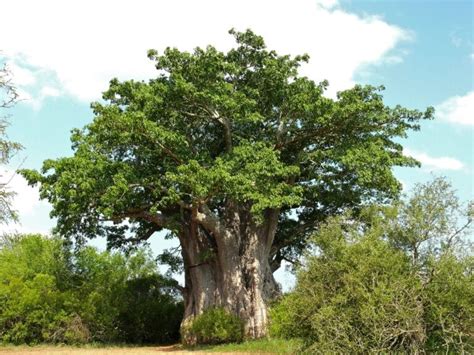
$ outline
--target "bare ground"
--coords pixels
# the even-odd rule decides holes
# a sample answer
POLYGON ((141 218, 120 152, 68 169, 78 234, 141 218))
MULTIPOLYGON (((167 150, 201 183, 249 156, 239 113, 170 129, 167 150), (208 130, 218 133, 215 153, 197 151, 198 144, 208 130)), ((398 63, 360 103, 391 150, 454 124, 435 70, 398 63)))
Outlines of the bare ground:
MULTIPOLYGON (((209 354, 209 352, 201 351, 192 351, 183 349, 178 345, 173 345, 171 346, 141 347, 126 347, 122 348, 118 347, 108 348, 86 348, 64 347, 45 347, 41 346, 35 347, 0 347, 0 355, 14 354, 18 355, 22 354, 31 355, 79 355, 83 354, 88 355, 130 355, 134 354, 141 355, 152 355, 170 354, 174 355, 187 354, 193 354, 198 355, 209 354)), ((222 354, 245 354, 241 352, 227 352, 222 354)), ((252 354, 256 354, 254 351, 252 354)), ((214 352, 213 354, 218 354, 214 352)))
POLYGON ((63 347, 16 347, 0 349, 0 355, 14 354, 18 355, 22 354, 35 355, 70 355, 68 354, 77 355, 81 354, 90 355, 129 355, 134 354, 141 355, 170 353, 175 354, 184 354, 189 352, 181 350, 177 350, 176 347, 144 347, 122 348, 85 348, 63 347))

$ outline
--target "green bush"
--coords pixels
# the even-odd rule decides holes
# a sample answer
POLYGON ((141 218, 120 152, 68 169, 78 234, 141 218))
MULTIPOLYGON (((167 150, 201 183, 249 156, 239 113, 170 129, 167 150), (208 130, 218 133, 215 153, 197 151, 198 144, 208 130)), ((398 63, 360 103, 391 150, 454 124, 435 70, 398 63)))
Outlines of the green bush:
MULTIPOLYGON (((445 351, 460 353, 473 350, 474 310, 474 258, 456 256, 449 253, 430 261, 429 269, 435 270, 429 279, 420 276, 406 255, 381 238, 367 236, 351 243, 339 240, 327 244, 321 254, 309 257, 305 268, 299 271, 297 284, 294 291, 286 295, 270 309, 270 334, 279 338, 303 338, 306 351, 310 353, 363 353, 368 351, 385 352, 394 351, 416 353, 445 351)), ((337 233, 338 226, 330 225, 320 233, 337 233)))
POLYGON ((235 342, 241 342, 243 339, 243 324, 239 317, 230 314, 221 308, 213 308, 206 311, 202 314, 196 317, 193 321, 190 328, 190 335, 196 337, 197 342, 200 344, 215 344, 235 342))
POLYGON ((460 353, 464 350, 474 352, 474 256, 461 257, 446 252, 439 260, 433 259, 429 261, 430 268, 435 271, 430 277, 430 282, 427 283, 424 291, 425 317, 428 330, 427 348, 430 353, 442 350, 446 352, 455 350, 460 353))
POLYGON ((407 258, 401 253, 394 250, 383 241, 372 238, 365 238, 354 244, 335 243, 330 250, 325 250, 325 257, 309 257, 307 267, 298 274, 298 283, 294 292, 286 296, 270 313, 272 321, 271 331, 274 335, 303 338, 308 351, 316 353, 361 353, 368 350, 385 351, 416 351, 424 341, 424 329, 421 319, 423 312, 420 295, 420 281, 411 274, 407 258))
POLYGON ((448 184, 442 179, 437 179, 433 182, 417 187, 411 200, 398 202, 393 206, 374 206, 364 210, 355 218, 349 215, 330 219, 314 237, 311 251, 299 271, 294 291, 284 296, 270 311, 270 334, 283 338, 302 338, 307 353, 388 353, 392 352, 415 353, 473 353, 474 347, 474 259, 462 237, 470 234, 474 214, 473 203, 464 211, 448 184))
POLYGON ((184 309, 182 302, 177 302, 176 298, 173 294, 167 293, 163 293, 162 287, 167 285, 167 281, 159 275, 154 274, 147 277, 136 278, 128 281, 125 287, 125 292, 120 314, 118 316, 118 327, 121 333, 120 338, 124 341, 130 343, 167 343, 179 341, 179 331, 184 309))
POLYGON ((269 323, 269 334, 271 338, 277 338, 288 339, 297 338, 299 331, 292 329, 294 322, 293 312, 289 305, 289 298, 292 297, 293 293, 290 293, 283 296, 277 300, 272 303, 268 310, 270 322, 269 323))
POLYGON ((71 295, 65 293, 63 281, 67 271, 63 268, 61 254, 61 244, 56 240, 47 240, 38 235, 33 235, 23 238, 12 238, 9 244, 4 246, 0 251, 0 313, 0 341, 17 344, 24 343, 36 343, 46 341, 65 340, 58 336, 57 330, 63 327, 68 321, 72 310, 67 302, 71 295))
POLYGON ((30 344, 46 342, 75 344, 93 341, 104 342, 163 343, 173 342, 179 340, 179 325, 183 310, 182 303, 174 292, 170 282, 158 274, 156 264, 148 251, 142 249, 126 257, 120 253, 99 252, 90 246, 73 253, 57 238, 48 238, 37 235, 26 235, 5 239, 0 249, 0 342, 19 344, 26 343, 30 344))

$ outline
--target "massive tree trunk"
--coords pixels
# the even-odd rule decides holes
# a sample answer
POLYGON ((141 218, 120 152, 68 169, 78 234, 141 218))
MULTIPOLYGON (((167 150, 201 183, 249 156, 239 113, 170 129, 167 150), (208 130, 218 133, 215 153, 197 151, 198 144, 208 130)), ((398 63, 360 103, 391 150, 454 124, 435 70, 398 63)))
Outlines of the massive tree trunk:
MULTIPOLYGON (((222 307, 228 311, 240 317, 244 323, 244 335, 248 338, 257 338, 264 337, 267 333, 267 302, 278 295, 280 290, 274 279, 269 263, 269 254, 275 233, 278 220, 278 210, 266 211, 264 222, 257 224, 248 211, 244 211, 234 208, 223 220, 203 220, 211 215, 200 215, 201 218, 189 218, 184 224, 180 235, 185 271, 185 311, 182 328, 185 329, 195 316, 202 314, 205 310, 214 307, 222 307)), ((184 330, 182 339, 186 343, 194 343, 196 339, 191 338, 184 330)))

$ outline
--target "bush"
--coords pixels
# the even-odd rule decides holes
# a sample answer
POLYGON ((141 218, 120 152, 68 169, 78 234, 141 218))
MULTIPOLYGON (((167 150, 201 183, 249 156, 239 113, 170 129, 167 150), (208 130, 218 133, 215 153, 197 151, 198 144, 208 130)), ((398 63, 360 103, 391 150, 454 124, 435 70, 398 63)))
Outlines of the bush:
POLYGON ((446 252, 439 260, 430 259, 430 268, 435 271, 432 275, 424 290, 425 318, 428 330, 427 351, 432 352, 444 350, 444 352, 455 351, 460 353, 474 351, 474 256, 461 257, 446 252))
POLYGON ((129 280, 126 285, 121 311, 118 317, 118 327, 121 333, 120 337, 123 341, 131 343, 169 343, 178 341, 180 325, 184 311, 183 303, 178 301, 174 295, 169 293, 163 293, 162 288, 169 283, 160 276, 155 274, 145 277, 129 280))
POLYGON ((298 271, 296 288, 270 310, 271 323, 270 334, 285 338, 300 337, 304 343, 304 351, 311 353, 387 353, 394 352, 423 353, 427 352, 460 353, 473 353, 474 347, 474 257, 464 252, 470 248, 463 244, 462 236, 470 235, 470 229, 474 214, 473 203, 464 211, 448 184, 442 179, 437 179, 432 183, 418 187, 413 197, 407 201, 400 201, 393 206, 375 206, 361 211, 357 218, 348 215, 330 219, 313 238, 312 253, 307 256, 303 267, 298 271), (466 211, 464 223, 460 219, 466 211))
POLYGON ((57 330, 68 321, 71 310, 66 302, 70 295, 63 292, 63 285, 59 280, 64 278, 64 271, 60 254, 61 246, 57 240, 47 240, 38 235, 33 235, 23 238, 13 238, 8 246, 4 246, 0 251, 0 307, 0 341, 17 344, 24 343, 35 343, 47 341, 53 341, 57 330))
POLYGON ((127 257, 121 254, 105 252, 100 253, 94 248, 86 247, 73 254, 58 238, 47 238, 36 234, 5 239, 1 245, 0 254, 0 325, 0 342, 20 344, 25 343, 29 344, 42 342, 75 344, 93 341, 106 342, 167 343, 177 341, 179 337, 179 322, 183 312, 182 305, 174 291, 170 282, 158 274, 156 265, 148 251, 142 249, 127 257))
MULTIPOLYGON (((456 256, 449 253, 430 261, 430 268, 435 271, 428 279, 420 277, 406 255, 381 238, 367 236, 351 243, 332 241, 320 254, 309 257, 305 268, 299 271, 297 283, 294 291, 286 295, 270 309, 270 334, 279 338, 303 338, 306 351, 310 353, 363 353, 368 351, 385 352, 436 352, 440 351, 461 353, 473 350, 474 310, 474 258, 456 256)), ((335 233, 338 227, 331 224, 320 233, 335 233)))
POLYGON ((236 316, 230 314, 221 308, 214 308, 206 311, 202 314, 196 317, 193 321, 190 328, 190 335, 195 337, 199 344, 215 344, 235 342, 241 342, 243 339, 243 322, 236 316))
POLYGON ((270 313, 272 321, 271 329, 274 335, 303 338, 308 352, 316 353, 361 353, 371 349, 379 352, 390 351, 416 351, 423 342, 425 337, 422 319, 423 311, 420 295, 420 282, 410 271, 408 260, 402 253, 395 251, 383 241, 372 238, 365 238, 354 244, 337 243, 331 246, 331 251, 325 250, 325 257, 313 257, 309 259, 307 267, 299 273, 295 292, 286 296, 270 313))

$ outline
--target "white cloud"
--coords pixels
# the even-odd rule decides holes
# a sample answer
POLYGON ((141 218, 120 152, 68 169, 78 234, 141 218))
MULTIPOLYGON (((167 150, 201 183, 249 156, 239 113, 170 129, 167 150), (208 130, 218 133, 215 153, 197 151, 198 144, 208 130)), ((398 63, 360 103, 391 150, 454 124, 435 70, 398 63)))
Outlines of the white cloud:
POLYGON ((444 120, 454 123, 473 126, 474 124, 474 91, 469 91, 466 95, 462 96, 455 96, 448 99, 436 107, 437 116, 444 120))
POLYGON ((11 76, 14 87, 15 86, 20 102, 30 106, 36 110, 40 109, 44 100, 49 97, 57 97, 62 94, 60 89, 58 80, 55 74, 48 70, 38 67, 32 66, 25 58, 23 54, 18 54, 10 57, 6 63, 8 68, 11 72, 11 76))
POLYGON ((336 7, 338 4, 338 0, 317 0, 315 1, 317 5, 324 8, 329 9, 336 7))
MULTIPOLYGON (((332 92, 352 86, 355 72, 363 65, 383 62, 386 57, 388 61, 400 61, 391 52, 399 43, 409 37, 408 33, 400 28, 389 24, 379 17, 354 15, 341 9, 336 0, 321 0, 317 1, 251 0, 230 1, 204 0, 200 1, 180 0, 163 2, 140 0, 67 1, 55 0, 34 1, 16 0, 2 4, 2 12, 6 14, 0 23, 1 49, 12 58, 20 58, 31 68, 38 68, 57 79, 59 86, 47 83, 59 92, 68 94, 87 102, 99 98, 112 76, 123 79, 136 78, 147 78, 155 75, 154 67, 146 57, 146 50, 152 48, 163 49, 167 46, 175 46, 187 50, 210 43, 225 51, 234 44, 227 32, 232 26, 239 30, 251 28, 266 39, 269 46, 282 53, 300 54, 309 52, 312 61, 302 69, 302 73, 316 80, 329 79, 332 92), (20 21, 29 26, 17 26, 20 21)), ((38 91, 34 94, 28 92, 38 100, 41 96, 38 91)))
POLYGON ((40 92, 41 96, 46 97, 56 97, 60 96, 60 91, 57 89, 53 87, 46 86, 42 88, 40 92))
POLYGON ((410 156, 418 160, 423 165, 421 166, 433 170, 460 170, 464 168, 464 164, 460 161, 454 158, 450 157, 433 157, 423 152, 420 152, 408 149, 404 149, 404 155, 410 156))
POLYGON ((14 80, 14 85, 19 86, 30 86, 36 83, 36 78, 34 72, 26 68, 19 67, 15 62, 11 61, 10 60, 7 64, 7 66, 11 72, 13 80, 14 80))
POLYGON ((19 101, 31 107, 35 110, 39 110, 42 106, 45 99, 49 97, 57 97, 61 95, 60 90, 53 87, 48 86, 44 86, 39 88, 35 88, 32 90, 31 88, 27 87, 18 86, 16 90, 17 92, 19 101))

